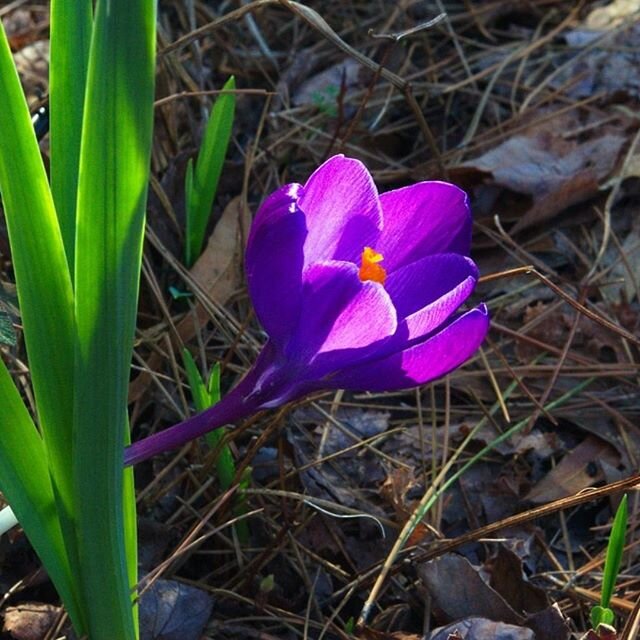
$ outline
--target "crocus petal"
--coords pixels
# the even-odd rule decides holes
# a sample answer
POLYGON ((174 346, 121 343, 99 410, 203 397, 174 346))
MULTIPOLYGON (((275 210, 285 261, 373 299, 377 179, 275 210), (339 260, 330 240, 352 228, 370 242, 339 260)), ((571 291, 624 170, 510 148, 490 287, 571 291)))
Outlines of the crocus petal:
POLYGON ((307 233, 304 215, 298 206, 298 199, 302 186, 291 183, 281 188, 264 201, 254 219, 248 241, 245 262, 248 287, 258 319, 275 344, 283 346, 298 323, 302 287, 303 245, 307 233))
POLYGON ((385 286, 396 308, 399 319, 404 319, 409 334, 401 337, 406 340, 410 341, 430 333, 445 322, 473 292, 478 276, 477 267, 470 258, 454 254, 445 254, 426 257, 391 273, 386 281, 385 286))
POLYGON ((472 221, 467 194, 456 186, 442 182, 423 182, 381 194, 380 199, 383 211, 384 225, 376 250, 383 254, 385 259, 384 265, 387 270, 393 270, 427 255, 439 253, 456 253, 469 255, 472 229, 472 221))
POLYGON ((340 365, 366 355, 365 348, 375 345, 393 335, 397 327, 396 311, 387 292, 379 283, 359 280, 357 267, 350 263, 334 261, 314 264, 305 269, 299 325, 284 354, 291 363, 308 362, 307 375, 317 375, 318 370, 340 365))
POLYGON ((466 361, 477 349, 484 339, 489 327, 489 316, 485 304, 480 306, 464 314, 431 337, 405 350, 379 360, 372 361, 344 369, 324 380, 323 387, 338 388, 366 391, 385 391, 415 387, 445 375, 466 361))
POLYGON ((377 189, 367 169, 360 161, 342 156, 334 156, 321 165, 310 177, 304 187, 299 203, 307 219, 308 234, 304 248, 306 264, 330 260, 359 261, 360 255, 365 246, 375 247, 382 224, 382 214, 377 189))

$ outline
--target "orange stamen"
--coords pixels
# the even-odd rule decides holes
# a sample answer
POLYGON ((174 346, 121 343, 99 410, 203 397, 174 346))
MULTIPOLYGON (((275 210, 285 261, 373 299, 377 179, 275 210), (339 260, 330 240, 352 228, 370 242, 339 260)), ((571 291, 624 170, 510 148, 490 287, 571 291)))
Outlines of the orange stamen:
POLYGON ((372 281, 384 284, 387 274, 385 269, 379 264, 384 258, 382 254, 369 247, 365 247, 361 256, 361 264, 359 272, 359 277, 361 281, 372 281))

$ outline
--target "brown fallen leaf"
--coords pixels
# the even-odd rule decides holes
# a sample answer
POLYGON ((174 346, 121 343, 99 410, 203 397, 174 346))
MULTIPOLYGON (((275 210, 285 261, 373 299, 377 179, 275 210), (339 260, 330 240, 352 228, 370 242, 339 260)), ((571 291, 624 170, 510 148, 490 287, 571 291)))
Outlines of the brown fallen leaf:
POLYGON ((465 557, 450 553, 421 565, 418 569, 418 575, 431 596, 438 620, 453 621, 468 618, 487 618, 515 625, 523 624, 525 618, 515 611, 502 596, 486 583, 465 557))
MULTIPOLYGON (((512 625, 480 618, 470 618, 453 623, 445 627, 434 630, 428 640, 523 640, 531 638, 538 640, 566 640, 569 636, 569 629, 557 605, 549 608, 535 616, 542 615, 546 618, 544 622, 533 624, 531 619, 527 619, 527 627, 512 625)), ((581 639, 583 640, 615 640, 615 638, 599 638, 595 636, 581 639)))
POLYGON ((551 80, 550 87, 563 90, 567 97, 576 100, 599 94, 605 99, 617 94, 618 99, 625 94, 635 99, 640 95, 640 74, 638 70, 640 59, 638 48, 640 41, 640 25, 628 15, 629 6, 633 6, 632 12, 638 10, 637 0, 624 0, 610 3, 605 7, 594 10, 583 25, 564 34, 564 38, 573 49, 571 59, 567 61, 565 67, 551 80), (600 39, 599 46, 593 46, 595 39, 600 39))
MULTIPOLYGON (((521 322, 521 326, 526 328, 520 330, 529 337, 541 342, 560 348, 564 348, 570 329, 562 320, 562 310, 551 307, 542 301, 538 301, 533 305, 526 307, 521 322)), ((518 359, 523 363, 531 362, 540 352, 540 348, 525 341, 518 341, 515 348, 518 359)))
POLYGON ((498 146, 452 170, 455 173, 465 169, 476 172, 479 178, 485 176, 481 190, 500 187, 514 193, 530 198, 530 206, 519 216, 510 232, 515 233, 547 221, 569 207, 584 201, 596 195, 600 186, 613 171, 627 138, 622 134, 599 129, 598 134, 586 139, 566 136, 567 131, 575 130, 584 125, 574 115, 564 115, 529 127, 524 133, 511 137, 498 146))
POLYGON ((512 551, 503 545, 499 545, 496 554, 486 563, 490 573, 490 586, 505 599, 508 603, 517 613, 522 614, 543 611, 550 605, 544 590, 534 585, 524 577, 523 564, 521 559, 512 551))
POLYGON ((610 444, 590 434, 576 447, 561 459, 559 464, 554 468, 539 482, 534 486, 524 499, 539 504, 548 502, 575 494, 584 489, 603 479, 601 468, 590 463, 603 460, 616 467, 620 462, 620 455, 610 444))
POLYGON ((139 606, 140 628, 140 640, 198 640, 201 636, 203 630, 209 619, 214 603, 212 596, 204 591, 195 587, 175 581, 158 579, 141 596, 139 606))
MULTIPOLYGON (((538 301, 535 305, 527 307, 524 312, 521 332, 541 343, 563 350, 572 332, 572 353, 607 364, 613 360, 618 363, 624 363, 630 360, 618 335, 581 314, 576 322, 576 312, 567 305, 557 306, 538 301)), ((516 344, 516 354, 523 363, 529 362, 540 353, 540 347, 523 341, 516 344)), ((605 316, 608 312, 606 307, 598 302, 595 310, 605 316)), ((636 328, 632 314, 622 320, 630 323, 632 333, 636 328)))
MULTIPOLYGON (((31 44, 38 41, 48 50, 48 39, 39 40, 48 28, 49 24, 43 12, 34 11, 27 8, 20 8, 3 15, 3 24, 11 49, 18 54, 25 48, 31 44)), ((18 67, 20 73, 25 72, 24 68, 18 67)), ((18 64, 17 56, 16 58, 16 64, 18 64)), ((42 62, 47 62, 43 58, 42 62)))
MULTIPOLYGON (((408 492, 417 484, 413 469, 406 467, 398 467, 389 473, 380 488, 380 494, 383 500, 389 503, 395 511, 396 517, 401 525, 405 523, 411 516, 415 505, 415 501, 408 501, 407 496, 408 492)), ((407 542, 407 546, 412 546, 424 541, 428 537, 434 537, 432 532, 422 521, 416 525, 407 542)))
POLYGON ((407 503, 407 494, 416 484, 415 475, 413 469, 406 467, 398 467, 390 471, 380 487, 380 494, 383 500, 390 504, 401 521, 405 521, 411 514, 411 505, 407 503))
POLYGON ((534 631, 536 640, 566 640, 569 636, 569 628, 568 621, 562 613, 559 606, 556 603, 540 611, 528 616, 525 625, 534 631))
POLYGON ((597 7, 591 10, 587 16, 585 24, 588 28, 595 29, 611 29, 631 18, 634 13, 638 11, 638 4, 637 0, 613 0, 604 6, 597 7))
POLYGON ((292 102, 295 106, 308 105, 314 105, 321 109, 336 110, 337 98, 342 87, 346 90, 352 90, 362 85, 362 67, 354 60, 346 57, 344 60, 327 68, 305 80, 294 93, 292 97, 292 102))
POLYGON ((432 599, 434 615, 438 621, 452 624, 433 638, 447 638, 446 634, 458 630, 464 639, 477 638, 494 638, 490 633, 506 634, 495 637, 514 638, 534 638, 538 640, 567 640, 569 632, 565 619, 558 607, 549 603, 544 591, 529 583, 524 574, 521 560, 507 548, 500 547, 496 556, 486 566, 491 575, 490 584, 486 583, 477 570, 463 557, 453 554, 446 554, 419 567, 418 574, 432 599), (507 634, 513 632, 513 637, 507 634))
MULTIPOLYGON (((621 279, 624 283, 619 287, 610 287, 609 294, 618 304, 631 301, 636 297, 640 288, 640 220, 634 216, 631 230, 625 238, 619 251, 625 260, 618 260, 618 255, 614 253, 616 260, 611 271, 611 280, 621 279)), ((635 177, 640 177, 640 156, 639 159, 638 173, 635 177)))
POLYGON ((441 628, 435 629, 428 639, 430 640, 537 640, 532 630, 524 627, 504 623, 476 617, 472 617, 449 625, 441 628))
MULTIPOLYGON (((242 267, 243 249, 248 233, 250 222, 250 214, 243 205, 243 200, 240 195, 231 200, 225 208, 209 239, 206 247, 201 255, 190 271, 192 277, 214 301, 222 305, 242 283, 242 267)), ((194 335, 194 329, 185 327, 181 330, 179 324, 179 334, 185 339, 194 335)))
POLYGON ((15 607, 8 607, 4 612, 4 619, 3 632, 8 634, 16 640, 43 640, 57 621, 62 611, 60 607, 42 603, 25 603, 15 607))

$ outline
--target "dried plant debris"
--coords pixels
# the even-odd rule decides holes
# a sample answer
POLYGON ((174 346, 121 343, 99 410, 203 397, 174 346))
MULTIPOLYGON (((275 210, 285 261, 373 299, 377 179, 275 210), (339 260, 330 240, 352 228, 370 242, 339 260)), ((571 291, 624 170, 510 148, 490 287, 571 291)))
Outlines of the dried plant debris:
POLYGON ((64 613, 61 608, 49 604, 37 603, 25 603, 18 606, 6 608, 4 615, 3 632, 9 634, 9 637, 15 640, 44 640, 49 632, 62 618, 64 613))
POLYGON ((475 638, 494 637, 482 635, 489 629, 499 637, 535 638, 542 640, 561 640, 568 637, 569 630, 562 615, 548 600, 546 594, 526 581, 522 574, 520 561, 508 550, 502 549, 484 569, 485 578, 465 558, 450 553, 418 567, 418 573, 432 601, 435 617, 441 623, 448 623, 446 630, 436 630, 430 638, 446 638, 445 633, 451 633, 457 628, 462 638, 475 638), (511 629, 501 628, 501 625, 508 625, 511 629))
POLYGON ((198 640, 202 635, 203 630, 209 618, 214 605, 213 598, 202 590, 176 581, 164 580, 160 579, 153 582, 149 588, 145 590, 140 600, 139 611, 140 618, 141 640, 198 640))
POLYGON ((586 24, 589 28, 579 28, 565 34, 566 41, 573 49, 571 57, 561 66, 550 84, 555 88, 565 88, 566 95, 575 99, 581 99, 597 95, 609 97, 624 95, 636 99, 640 98, 640 81, 638 45, 640 44, 640 25, 636 4, 635 15, 625 16, 620 14, 608 24, 597 27, 598 19, 587 19, 586 24))
POLYGON ((605 442, 593 436, 589 436, 562 458, 562 459, 541 481, 537 483, 524 499, 537 503, 544 503, 574 494, 602 480, 604 476, 601 464, 606 463, 616 468, 620 463, 620 458, 615 449, 605 442))
MULTIPOLYGON (((593 135, 584 135, 581 130, 590 128, 589 123, 580 123, 573 114, 546 119, 542 113, 532 120, 541 119, 541 124, 534 124, 523 132, 509 138, 499 145, 476 158, 465 161, 461 166, 477 172, 477 196, 488 210, 513 223, 509 232, 514 234, 544 223, 569 208, 596 196, 600 187, 612 174, 627 138, 618 132, 619 126, 600 126, 592 129, 593 135), (505 200, 504 190, 527 197, 520 203, 520 211, 516 217, 513 210, 505 210, 500 202, 505 200), (494 195, 490 201, 482 192, 488 190, 494 195)), ((464 180, 470 185, 470 175, 464 180)))
MULTIPOLYGON (((637 138, 640 85, 637 1, 377 2, 310 0, 302 8, 288 1, 223 3, 195 2, 159 4, 159 59, 153 169, 135 359, 130 391, 133 438, 166 428, 194 410, 179 352, 187 346, 204 373, 220 363, 223 394, 243 376, 266 339, 248 301, 243 263, 249 223, 266 195, 284 184, 304 180, 321 161, 338 152, 365 160, 382 192, 422 180, 449 180, 468 190, 475 218, 472 254, 487 282, 480 282, 474 298, 489 301, 493 328, 480 356, 461 370, 416 392, 325 394, 236 425, 225 436, 246 489, 222 501, 214 451, 199 443, 138 466, 141 571, 163 573, 141 600, 144 638, 288 639, 455 640, 561 640, 586 634, 589 608, 599 599, 604 551, 618 495, 532 519, 532 510, 635 474, 640 460, 638 345, 614 330, 640 333, 640 167, 637 138), (212 98, 232 73, 238 86, 236 120, 203 254, 190 271, 183 267, 185 165, 197 151, 212 98), (486 454, 444 492, 408 538, 409 554, 388 555, 399 533, 448 461, 457 456, 448 477, 513 425, 525 425, 486 454), (385 561, 391 571, 375 601, 373 620, 355 629, 364 602, 385 561), (413 559, 464 533, 473 538, 455 551, 425 564, 413 559), (532 264, 576 304, 523 271, 506 278, 500 272, 532 264), (486 539, 469 533, 513 515, 520 519, 486 539), (201 536, 195 546, 176 552, 194 530, 201 536), (608 327, 587 317, 584 308, 609 322, 608 327), (446 15, 432 27, 423 27, 441 12, 446 15)), ((60 623, 57 598, 19 530, 1 543, 4 636, 18 638, 53 638, 60 623)), ((0 8, 31 104, 47 97, 48 3, 37 0, 0 8)), ((31 391, 16 302, 1 291, 14 280, 7 231, 0 215, 0 339, 4 357, 28 402, 31 391)), ((629 545, 614 598, 615 628, 590 631, 588 640, 613 640, 640 595, 635 546, 629 545)))
POLYGON ((436 629, 429 637, 429 640, 538 640, 532 629, 528 628, 494 621, 482 618, 472 617, 459 622, 436 629))

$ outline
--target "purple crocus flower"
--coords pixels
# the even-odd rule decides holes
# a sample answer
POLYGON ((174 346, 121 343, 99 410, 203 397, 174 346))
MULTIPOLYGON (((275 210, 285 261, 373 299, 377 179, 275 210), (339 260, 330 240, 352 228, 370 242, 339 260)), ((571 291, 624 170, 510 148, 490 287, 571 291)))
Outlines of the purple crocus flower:
POLYGON ((455 312, 474 290, 479 273, 470 257, 471 217, 466 193, 445 182, 423 182, 379 195, 367 169, 360 161, 335 155, 318 168, 304 184, 288 184, 276 191, 261 206, 252 225, 246 253, 246 276, 255 311, 269 338, 249 373, 216 406, 168 429, 136 442, 125 451, 125 464, 133 464, 162 451, 173 449, 211 430, 322 389, 383 391, 414 387, 440 377, 458 367, 475 352, 487 333, 490 318, 484 305, 455 316, 455 312))

